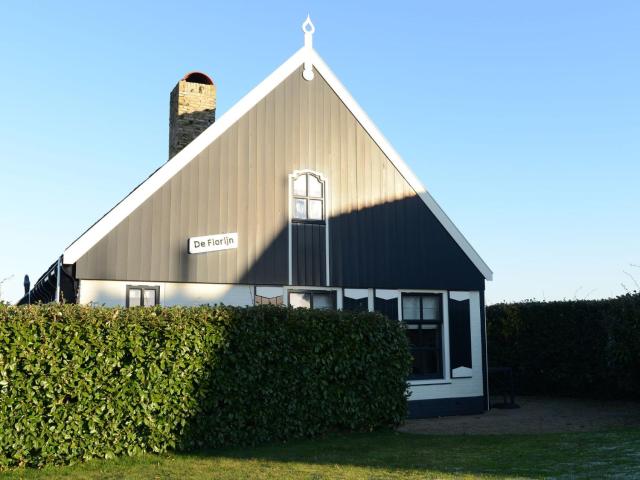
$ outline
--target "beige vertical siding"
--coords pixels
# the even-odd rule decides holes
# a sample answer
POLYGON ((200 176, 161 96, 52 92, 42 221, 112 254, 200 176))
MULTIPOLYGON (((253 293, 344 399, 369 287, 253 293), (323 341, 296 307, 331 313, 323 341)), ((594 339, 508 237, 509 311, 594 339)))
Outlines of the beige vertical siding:
MULTIPOLYGON (((288 280, 288 176, 293 170, 310 169, 321 173, 328 179, 329 219, 344 217, 339 236, 331 235, 331 269, 336 268, 336 282, 374 286, 370 281, 397 264, 397 258, 385 253, 390 245, 405 241, 394 236, 404 228, 404 223, 420 223, 411 214, 430 215, 426 207, 400 206, 406 199, 418 197, 320 75, 310 82, 302 80, 301 69, 290 76, 97 244, 76 263, 77 278, 120 280, 229 283, 287 284, 288 280), (238 231, 239 245, 237 250, 194 255, 187 254, 188 237, 238 231), (371 219, 379 205, 391 205, 385 211, 384 227, 379 227, 371 219)), ((437 232, 441 238, 450 240, 462 266, 470 263, 446 233, 437 232)), ((433 234, 426 230, 421 235, 433 234)))

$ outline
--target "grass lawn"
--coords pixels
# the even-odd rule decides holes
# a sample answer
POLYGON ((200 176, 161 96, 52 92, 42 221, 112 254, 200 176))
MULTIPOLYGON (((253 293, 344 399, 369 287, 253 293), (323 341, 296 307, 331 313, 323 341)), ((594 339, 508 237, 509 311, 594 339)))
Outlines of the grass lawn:
POLYGON ((323 479, 327 478, 354 479, 483 478, 537 478, 548 477, 583 478, 600 478, 614 475, 618 478, 636 478, 640 473, 640 429, 592 433, 492 436, 426 436, 386 431, 367 434, 333 435, 324 438, 249 448, 224 449, 194 454, 145 455, 138 457, 125 457, 112 460, 96 460, 68 467, 49 467, 41 470, 17 469, 0 474, 0 478, 19 479, 120 479, 323 479))

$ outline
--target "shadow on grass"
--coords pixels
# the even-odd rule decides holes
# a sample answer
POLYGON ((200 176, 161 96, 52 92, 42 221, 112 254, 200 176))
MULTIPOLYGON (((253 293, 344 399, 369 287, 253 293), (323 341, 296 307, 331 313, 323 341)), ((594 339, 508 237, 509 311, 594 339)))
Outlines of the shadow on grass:
POLYGON ((454 436, 429 436, 388 431, 354 434, 333 434, 320 438, 245 448, 228 448, 184 454, 175 456, 205 459, 253 460, 272 463, 299 463, 323 466, 359 467, 368 469, 410 473, 428 472, 432 474, 469 475, 544 477, 564 475, 591 478, 597 476, 640 472, 640 429, 625 429, 606 432, 529 435, 454 436))
POLYGON ((466 477, 471 478, 599 478, 608 477, 635 478, 640 468, 640 429, 605 432, 533 435, 477 436, 430 436, 384 431, 355 434, 334 434, 319 438, 244 448, 224 448, 192 453, 146 454, 135 457, 120 457, 113 460, 95 460, 69 467, 47 467, 43 469, 17 469, 0 474, 1 478, 40 479, 143 479, 154 478, 171 479, 212 478, 216 479, 257 478, 270 479, 327 478, 366 479, 377 478, 409 479, 466 477))

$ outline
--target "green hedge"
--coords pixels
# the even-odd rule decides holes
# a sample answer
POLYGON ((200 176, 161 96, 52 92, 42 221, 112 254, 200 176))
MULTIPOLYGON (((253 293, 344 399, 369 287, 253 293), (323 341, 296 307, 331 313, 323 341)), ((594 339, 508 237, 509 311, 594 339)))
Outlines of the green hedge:
POLYGON ((179 308, 95 308, 72 305, 49 305, 17 307, 0 306, 0 466, 28 465, 35 466, 150 451, 155 452, 246 444, 310 436, 337 429, 366 430, 398 424, 406 415, 407 379, 411 361, 402 326, 377 314, 318 311, 265 306, 246 308, 215 307, 179 308))
POLYGON ((487 308, 487 323, 489 366, 513 366, 517 393, 526 394, 567 395, 593 397, 610 397, 640 398, 640 294, 634 293, 611 299, 545 302, 531 301, 520 303, 493 305, 487 308))

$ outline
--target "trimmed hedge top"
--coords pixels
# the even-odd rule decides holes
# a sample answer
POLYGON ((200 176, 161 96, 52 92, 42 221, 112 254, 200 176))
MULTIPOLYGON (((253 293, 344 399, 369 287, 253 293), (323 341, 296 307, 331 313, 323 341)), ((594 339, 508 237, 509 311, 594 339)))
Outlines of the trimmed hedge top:
POLYGON ((533 301, 518 303, 493 305, 487 308, 488 353, 490 366, 513 366, 517 391, 522 394, 564 395, 592 397, 623 397, 640 398, 640 292, 603 300, 582 300, 545 302, 533 301))
POLYGON ((310 436, 337 429, 360 430, 397 425, 405 417, 411 359, 402 325, 377 314, 310 310, 265 306, 243 308, 221 307, 161 307, 122 309, 53 304, 21 307, 0 306, 0 465, 43 465, 142 452, 246 444, 310 436))

